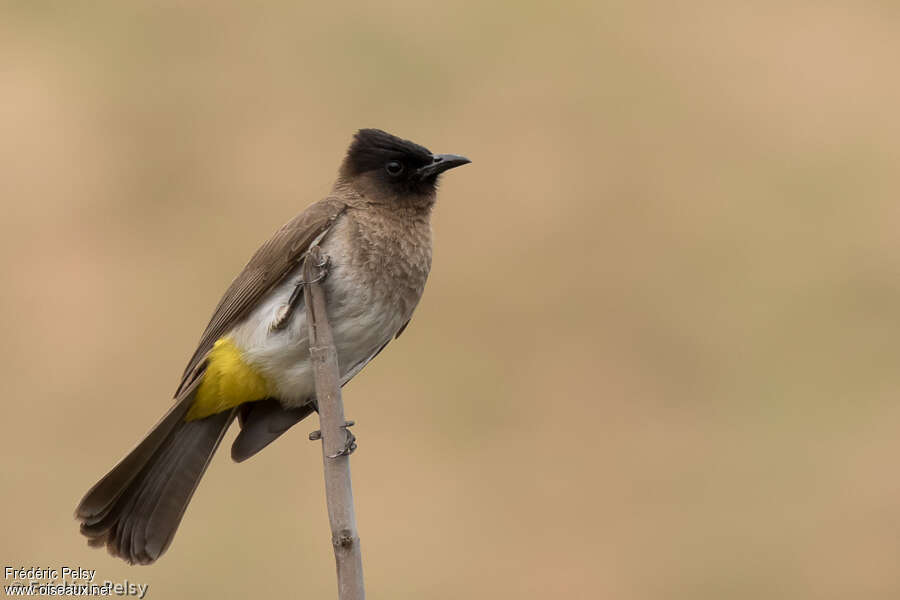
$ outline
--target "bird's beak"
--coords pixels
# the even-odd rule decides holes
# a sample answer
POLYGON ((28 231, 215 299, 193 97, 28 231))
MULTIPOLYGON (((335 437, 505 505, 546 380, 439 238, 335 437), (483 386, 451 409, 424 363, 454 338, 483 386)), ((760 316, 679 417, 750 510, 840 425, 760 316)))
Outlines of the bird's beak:
POLYGON ((416 173, 420 179, 424 179, 428 177, 435 176, 445 171, 471 162, 469 159, 463 156, 451 154, 435 154, 432 158, 432 163, 418 169, 416 173))

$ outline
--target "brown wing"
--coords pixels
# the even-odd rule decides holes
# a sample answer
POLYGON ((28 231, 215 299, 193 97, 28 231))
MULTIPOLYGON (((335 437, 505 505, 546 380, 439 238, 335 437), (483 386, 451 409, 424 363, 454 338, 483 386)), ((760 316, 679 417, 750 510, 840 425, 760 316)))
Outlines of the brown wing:
POLYGON ((347 206, 337 197, 328 197, 312 205, 281 228, 259 248, 241 272, 230 285, 217 306, 195 352, 187 365, 175 397, 193 380, 202 367, 204 358, 217 340, 243 318, 265 293, 285 277, 290 270, 300 262, 311 244, 318 236, 326 231, 347 206))

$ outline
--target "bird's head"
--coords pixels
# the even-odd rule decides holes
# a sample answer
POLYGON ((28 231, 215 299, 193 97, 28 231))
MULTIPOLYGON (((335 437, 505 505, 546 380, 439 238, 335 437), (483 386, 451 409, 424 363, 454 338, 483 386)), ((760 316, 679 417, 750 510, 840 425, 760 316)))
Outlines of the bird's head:
POLYGON ((355 135, 341 168, 341 179, 347 182, 373 202, 398 202, 404 205, 429 205, 433 203, 439 175, 445 171, 472 162, 465 157, 452 154, 434 154, 425 147, 377 129, 361 129, 355 135))

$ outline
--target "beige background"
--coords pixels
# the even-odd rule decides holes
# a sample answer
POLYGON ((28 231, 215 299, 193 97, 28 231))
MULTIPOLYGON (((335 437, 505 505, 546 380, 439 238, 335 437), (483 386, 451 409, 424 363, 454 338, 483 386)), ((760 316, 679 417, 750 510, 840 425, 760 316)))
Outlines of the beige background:
POLYGON ((318 446, 305 440, 311 420, 251 462, 235 466, 224 451, 216 457, 169 552, 155 567, 130 567, 84 545, 71 514, 80 495, 160 417, 218 297, 258 244, 289 217, 326 193, 351 134, 357 127, 378 126, 441 151, 467 154, 475 163, 446 176, 435 215, 436 258, 429 286, 408 332, 344 390, 361 446, 352 464, 370 598, 900 598, 900 251, 897 165, 900 158, 900 12, 893 2, 448 2, 313 3, 129 2, 7 2, 0 11, 1 374, 3 401, 0 561, 5 565, 95 567, 99 578, 150 583, 149 598, 335 597, 318 446))

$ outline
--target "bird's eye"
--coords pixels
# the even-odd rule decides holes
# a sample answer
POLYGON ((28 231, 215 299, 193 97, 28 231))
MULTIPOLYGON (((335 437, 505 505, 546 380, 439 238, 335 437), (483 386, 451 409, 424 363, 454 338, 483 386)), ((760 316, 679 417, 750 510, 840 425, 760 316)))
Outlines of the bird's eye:
POLYGON ((390 176, 395 177, 399 176, 403 172, 404 168, 403 164, 397 161, 389 161, 385 166, 386 171, 390 176))

